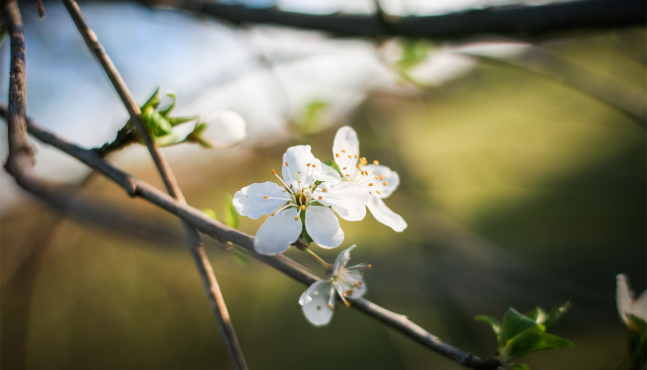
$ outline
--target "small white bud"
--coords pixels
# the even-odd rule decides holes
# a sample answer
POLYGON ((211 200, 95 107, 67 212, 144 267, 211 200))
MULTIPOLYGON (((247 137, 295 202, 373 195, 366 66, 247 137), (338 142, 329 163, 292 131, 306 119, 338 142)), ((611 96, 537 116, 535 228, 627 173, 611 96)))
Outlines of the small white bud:
POLYGON ((212 143, 214 147, 221 148, 231 147, 241 142, 246 137, 246 123, 242 116, 236 112, 228 110, 217 111, 202 119, 201 122, 207 123, 208 127, 200 135, 202 139, 212 143))

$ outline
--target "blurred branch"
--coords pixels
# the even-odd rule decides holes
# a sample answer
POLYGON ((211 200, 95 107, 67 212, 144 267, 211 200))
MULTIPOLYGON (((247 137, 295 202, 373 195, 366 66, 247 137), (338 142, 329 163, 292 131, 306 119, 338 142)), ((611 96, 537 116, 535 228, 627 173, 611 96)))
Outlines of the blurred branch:
MULTIPOLYGON (((98 60, 121 98, 137 128, 140 138, 142 138, 150 153, 166 186, 168 193, 179 202, 186 205, 185 199, 168 163, 163 156, 159 147, 149 134, 141 118, 141 113, 139 108, 120 75, 92 30, 88 26, 78 5, 72 0, 62 0, 91 52, 98 60)), ((223 335, 225 343, 234 366, 237 369, 247 369, 246 362, 235 332, 221 291, 210 263, 206 254, 198 231, 187 222, 183 222, 190 250, 202 279, 213 310, 223 335)))
POLYGON ((619 112, 644 129, 646 125, 645 97, 642 92, 608 78, 592 72, 563 58, 556 54, 542 48, 529 46, 528 50, 524 51, 521 55, 512 57, 501 57, 483 54, 476 51, 466 51, 456 50, 460 54, 465 55, 487 63, 522 69, 559 83, 589 96, 619 112))
POLYGON ((104 157, 111 153, 119 150, 136 142, 140 138, 135 131, 128 127, 124 127, 119 130, 115 139, 111 142, 107 143, 100 147, 94 149, 100 157, 104 157))
MULTIPOLYGON (((224 225, 208 216, 203 212, 173 198, 145 182, 121 171, 99 156, 95 151, 82 148, 44 130, 33 122, 29 120, 27 125, 29 133, 44 143, 55 147, 77 159, 97 171, 101 173, 126 190, 127 195, 140 197, 179 217, 192 225, 202 232, 218 240, 226 240, 244 248, 255 258, 273 267, 305 285, 310 285, 320 279, 301 265, 282 255, 270 256, 259 255, 255 251, 253 245, 253 237, 224 225)), ((443 342, 437 337, 429 333, 411 321, 405 316, 387 310, 363 298, 351 300, 352 306, 386 324, 427 347, 438 352, 464 366, 474 369, 495 369, 499 364, 495 361, 486 361, 443 342)), ((0 116, 7 117, 8 113, 4 106, 0 105, 0 116)))
POLYGON ((384 22, 382 16, 368 15, 357 15, 338 13, 327 15, 318 15, 283 11, 275 7, 269 8, 252 8, 246 6, 194 0, 134 0, 149 6, 174 7, 228 21, 235 24, 254 23, 270 24, 312 30, 324 31, 338 37, 365 37, 394 36, 437 39, 456 39, 482 34, 491 34, 519 38, 533 38, 556 32, 584 29, 601 29, 643 26, 647 23, 647 6, 643 0, 594 0, 554 3, 536 6, 509 6, 491 7, 431 16, 388 17, 388 27, 384 27, 384 22))

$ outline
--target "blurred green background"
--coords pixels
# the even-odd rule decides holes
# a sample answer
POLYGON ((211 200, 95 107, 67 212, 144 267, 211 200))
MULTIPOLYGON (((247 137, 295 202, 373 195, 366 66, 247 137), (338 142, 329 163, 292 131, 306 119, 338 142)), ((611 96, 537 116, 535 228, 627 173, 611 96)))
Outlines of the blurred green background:
MULTIPOLYGON (((361 222, 340 221, 347 237, 340 249, 329 251, 312 248, 331 262, 342 249, 357 243, 352 260, 370 262, 374 267, 366 277, 368 299, 403 315, 452 344, 485 358, 494 355, 496 343, 488 326, 472 321, 478 313, 500 318, 509 306, 524 312, 538 305, 547 309, 570 299, 574 306, 554 332, 575 342, 576 347, 531 355, 523 360, 533 369, 611 369, 623 356, 626 328, 618 318, 615 303, 615 275, 622 272, 630 276, 634 290, 641 293, 646 287, 646 147, 644 127, 585 92, 521 68, 480 61, 474 69, 446 84, 428 88, 403 85, 404 93, 373 91, 345 119, 359 134, 362 155, 388 166, 400 173, 401 187, 385 202, 410 224, 402 234, 376 222, 370 214, 361 222)), ((180 222, 142 200, 128 198, 118 187, 96 175, 85 181, 83 194, 99 198, 132 219, 148 224, 151 230, 136 232, 125 227, 109 229, 61 215, 31 199, 2 213, 0 239, 2 270, 2 367, 38 369, 227 369, 231 366, 196 270, 183 244, 180 222)), ((241 264, 219 243, 209 240, 207 247, 250 369, 457 369, 462 368, 354 309, 338 309, 329 327, 314 328, 304 319, 297 301, 305 287, 256 260, 241 264)), ((190 205, 223 213, 226 196, 254 182, 272 181, 270 170, 280 166, 282 153, 291 145, 310 144, 321 161, 331 159, 332 139, 340 122, 318 130, 292 119, 289 136, 270 145, 228 149, 202 159, 198 150, 187 153, 166 149, 190 205)), ((568 35, 538 44, 545 50, 640 92, 645 97, 647 59, 645 29, 568 35)), ((118 166, 159 187, 163 186, 148 160, 136 162, 128 158, 142 148, 129 148, 111 158, 118 166)), ((296 248, 285 253, 321 276, 321 268, 296 248)), ((242 218, 240 229, 253 235, 264 220, 242 218)))

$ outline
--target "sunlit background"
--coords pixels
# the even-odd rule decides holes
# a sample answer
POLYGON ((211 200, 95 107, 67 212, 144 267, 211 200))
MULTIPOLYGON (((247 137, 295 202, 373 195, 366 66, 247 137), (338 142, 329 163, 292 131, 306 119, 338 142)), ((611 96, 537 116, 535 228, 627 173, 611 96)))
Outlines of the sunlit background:
MULTIPOLYGON (((272 180, 271 169, 280 167, 282 154, 289 146, 309 143, 318 159, 329 161, 335 130, 349 124, 359 133, 361 155, 397 170, 402 185, 385 203, 404 217, 410 227, 398 234, 369 215, 361 222, 341 221, 346 237, 342 247, 331 251, 313 248, 330 263, 342 249, 357 243, 352 260, 370 262, 374 267, 366 277, 369 300, 408 317, 443 340, 485 358, 493 356, 497 344, 488 326, 472 320, 479 313, 501 318, 509 306, 524 312, 538 305, 548 309, 570 299, 574 306, 553 333, 572 340, 576 347, 530 355, 525 361, 533 369, 611 369, 622 359, 627 329, 618 317, 615 304, 615 275, 627 273, 637 293, 646 287, 646 167, 645 116, 647 39, 644 28, 557 34, 534 43, 483 37, 450 42, 400 40, 335 39, 321 33, 266 26, 238 26, 169 9, 150 9, 134 3, 81 3, 81 9, 140 104, 157 88, 178 93, 178 114, 204 115, 231 108, 246 118, 247 138, 231 149, 207 149, 187 144, 164 149, 190 205, 223 213, 227 196, 252 183, 272 180)), ((119 217, 107 225, 54 212, 19 189, 9 175, 0 172, 1 219, 2 369, 229 369, 231 365, 177 219, 142 200, 129 198, 123 190, 73 159, 35 141, 39 176, 81 186, 83 194, 110 205, 119 217)), ((457 365, 356 310, 339 308, 329 326, 316 329, 305 320, 297 300, 306 287, 258 261, 242 259, 214 240, 206 245, 250 369, 460 369, 457 365)), ((34 3, 22 4, 27 50, 28 115, 40 125, 86 148, 95 147, 112 140, 129 116, 100 67, 92 57, 62 4, 46 1, 47 18, 39 21, 34 3)), ((393 1, 383 3, 390 15, 431 14, 513 2, 464 0, 460 1, 393 1)), ((163 189, 163 185, 144 147, 134 145, 108 157, 116 166, 163 189)), ((371 1, 288 1, 278 4, 285 10, 318 13, 375 11, 371 1)), ((8 90, 9 44, 4 38, 0 51, 0 86, 5 104, 8 90)), ((285 254, 323 277, 324 270, 305 254, 293 248, 285 254)), ((241 219, 240 229, 253 236, 264 220, 241 219)), ((268 7, 272 1, 254 1, 249 6, 268 7)), ((6 158, 6 141, 0 142, 1 155, 6 158)))

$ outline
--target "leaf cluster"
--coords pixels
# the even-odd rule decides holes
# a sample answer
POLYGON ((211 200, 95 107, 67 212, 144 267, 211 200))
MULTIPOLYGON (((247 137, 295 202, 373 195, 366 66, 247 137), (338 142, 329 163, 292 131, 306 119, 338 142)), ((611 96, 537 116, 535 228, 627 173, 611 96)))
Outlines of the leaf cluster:
MULTIPOLYGON (((160 146, 175 144, 179 142, 177 137, 173 131, 173 127, 191 121, 196 120, 198 116, 174 117, 170 116, 176 104, 177 97, 175 93, 169 93, 165 95, 171 100, 169 104, 161 106, 162 100, 159 93, 160 88, 159 86, 144 104, 140 107, 142 122, 151 135, 160 146)), ((126 126, 135 129, 132 120, 128 120, 126 126)))
MULTIPOLYGON (((495 318, 484 315, 475 316, 475 320, 487 323, 492 329, 497 340, 498 348, 497 353, 502 364, 508 363, 513 359, 526 356, 530 353, 574 346, 571 341, 548 333, 570 307, 571 303, 567 302, 554 308, 547 314, 540 306, 523 314, 510 307, 505 314, 502 322, 495 318)), ((524 364, 514 364, 513 370, 529 370, 528 366, 524 364)))

